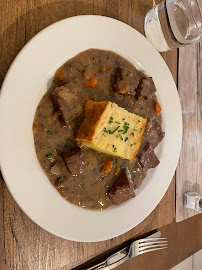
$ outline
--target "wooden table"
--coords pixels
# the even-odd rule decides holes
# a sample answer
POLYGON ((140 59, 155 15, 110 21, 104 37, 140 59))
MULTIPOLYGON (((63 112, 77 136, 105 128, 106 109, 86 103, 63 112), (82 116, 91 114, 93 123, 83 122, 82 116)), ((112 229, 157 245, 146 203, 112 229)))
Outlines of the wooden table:
MULTIPOLYGON (((107 250, 112 251, 129 240, 155 229, 171 223, 175 217, 175 178, 171 183, 166 193, 161 201, 154 211, 140 224, 132 230, 121 236, 107 241, 96 243, 81 243, 64 240, 50 234, 39 227, 35 224, 25 215, 12 198, 4 182, 0 178, 0 269, 34 269, 71 269, 100 254, 107 250)), ((34 35, 47 26, 57 21, 71 16, 83 14, 97 14, 112 17, 128 24, 132 26, 142 33, 145 14, 152 6, 152 0, 81 0, 63 0, 59 1, 55 0, 0 0, 0 16, 1 20, 0 27, 0 82, 1 84, 11 63, 17 54, 23 47, 34 35)), ((177 84, 177 76, 178 54, 176 50, 162 54, 173 76, 177 84)))

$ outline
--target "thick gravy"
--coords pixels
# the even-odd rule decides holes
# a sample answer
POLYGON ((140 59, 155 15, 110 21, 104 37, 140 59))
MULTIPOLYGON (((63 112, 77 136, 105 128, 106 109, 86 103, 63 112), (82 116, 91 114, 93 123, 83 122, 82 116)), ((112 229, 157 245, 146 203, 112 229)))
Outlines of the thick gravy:
MULTIPOLYGON (((79 54, 65 63, 56 73, 51 87, 42 98, 37 108, 33 126, 34 139, 37 157, 42 167, 50 181, 65 199, 72 203, 83 207, 97 209, 103 209, 113 205, 109 197, 109 190, 113 183, 115 178, 119 175, 123 168, 127 168, 131 175, 134 189, 139 188, 146 175, 147 169, 157 166, 159 162, 153 161, 154 149, 164 136, 164 134, 161 130, 161 116, 158 102, 154 93, 155 89, 152 79, 147 77, 124 58, 110 51, 91 49, 79 54), (81 150, 86 161, 85 167, 76 174, 72 174, 67 167, 61 154, 63 151, 70 151, 76 147, 75 137, 78 129, 84 118, 84 105, 87 100, 102 101, 111 101, 124 108, 131 113, 137 114, 147 119, 147 123, 142 142, 138 154, 132 162, 116 157, 107 155, 88 148, 82 148, 81 150), (65 104, 63 108, 63 112, 68 120, 68 124, 63 123, 53 103, 51 96, 56 87, 64 87, 64 90, 68 92, 68 99, 64 99, 65 104), (138 87, 134 90, 129 87, 130 92, 119 93, 115 88, 120 81, 119 75, 124 83, 124 73, 120 75, 120 67, 129 71, 136 76, 138 83, 138 87), (107 174, 103 174, 101 168, 106 157, 112 160, 111 171, 107 174), (96 85, 89 86, 83 83, 84 78, 92 75, 89 71, 93 70, 96 77, 96 85)), ((130 78, 127 83, 130 87, 130 78)))

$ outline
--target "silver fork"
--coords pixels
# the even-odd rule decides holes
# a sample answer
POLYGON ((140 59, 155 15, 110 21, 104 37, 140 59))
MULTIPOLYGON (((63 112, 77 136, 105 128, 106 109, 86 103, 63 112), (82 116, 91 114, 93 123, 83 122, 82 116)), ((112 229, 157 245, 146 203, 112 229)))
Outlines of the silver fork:
POLYGON ((85 269, 88 270, 98 270, 100 269, 105 270, 109 270, 114 268, 118 266, 124 262, 129 259, 134 258, 139 255, 149 252, 155 251, 167 248, 168 244, 167 238, 160 238, 161 233, 157 232, 148 237, 132 242, 131 245, 130 245, 115 253, 109 257, 104 261, 92 267, 85 269))

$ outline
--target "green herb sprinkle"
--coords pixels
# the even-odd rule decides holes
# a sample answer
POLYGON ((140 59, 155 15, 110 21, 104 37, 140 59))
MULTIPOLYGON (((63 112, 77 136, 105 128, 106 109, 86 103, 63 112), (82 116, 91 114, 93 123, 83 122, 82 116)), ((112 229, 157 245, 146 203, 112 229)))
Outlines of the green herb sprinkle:
POLYGON ((74 120, 74 116, 73 114, 70 118, 69 122, 72 122, 74 120))

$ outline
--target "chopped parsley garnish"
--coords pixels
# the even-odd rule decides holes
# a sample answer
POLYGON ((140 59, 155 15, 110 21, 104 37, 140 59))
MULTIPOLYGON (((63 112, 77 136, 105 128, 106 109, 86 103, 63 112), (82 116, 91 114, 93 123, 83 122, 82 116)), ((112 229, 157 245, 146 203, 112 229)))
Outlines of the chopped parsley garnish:
POLYGON ((112 134, 121 126, 117 126, 119 127, 116 127, 114 131, 108 130, 105 128, 104 127, 104 132, 107 133, 112 134))
POLYGON ((52 159, 53 157, 52 153, 49 153, 46 155, 48 159, 52 159))
POLYGON ((122 123, 116 121, 115 123, 120 124, 122 123))
POLYGON ((49 131, 46 132, 50 135, 53 135, 53 132, 49 131))
POLYGON ((123 140, 123 137, 121 137, 121 140, 123 140))
POLYGON ((116 149, 115 145, 112 145, 113 149, 114 147, 113 152, 117 152, 117 147, 116 149))
POLYGON ((129 128, 129 125, 126 121, 123 128, 124 128, 124 130, 123 134, 126 134, 128 132, 129 128))
POLYGON ((141 111, 144 111, 144 108, 141 108, 141 111))
POLYGON ((137 121, 140 122, 140 120, 137 121))
POLYGON ((120 130, 117 132, 123 132, 125 130, 120 130))
POLYGON ((134 131, 137 131, 137 129, 134 129, 134 131))
POLYGON ((74 120, 74 116, 73 114, 70 118, 69 122, 72 122, 74 120))
POLYGON ((114 134, 112 133, 116 132, 116 130, 118 130, 120 126, 117 126, 113 132, 110 134, 114 134))
POLYGON ((119 135, 116 135, 116 138, 119 138, 119 135))
POLYGON ((76 111, 77 107, 76 106, 73 107, 76 111))
POLYGON ((142 131, 142 128, 141 127, 139 133, 143 132, 142 131))
POLYGON ((96 154, 99 156, 101 156, 101 153, 96 154))
POLYGON ((106 137, 106 135, 104 134, 102 135, 106 137))
POLYGON ((109 124, 113 123, 113 117, 110 117, 110 119, 109 124))
POLYGON ((118 163, 118 161, 119 160, 115 159, 115 163, 118 163))
POLYGON ((81 187, 82 187, 83 190, 85 187, 85 185, 83 183, 81 187))
POLYGON ((126 137, 125 142, 130 138, 126 137))
POLYGON ((89 163, 87 163, 87 166, 89 166, 89 163))
POLYGON ((125 118, 124 118, 121 120, 125 120, 125 118))
POLYGON ((134 143, 130 145, 132 147, 137 144, 135 143, 134 143))
POLYGON ((132 136, 134 136, 134 133, 131 133, 132 136))

